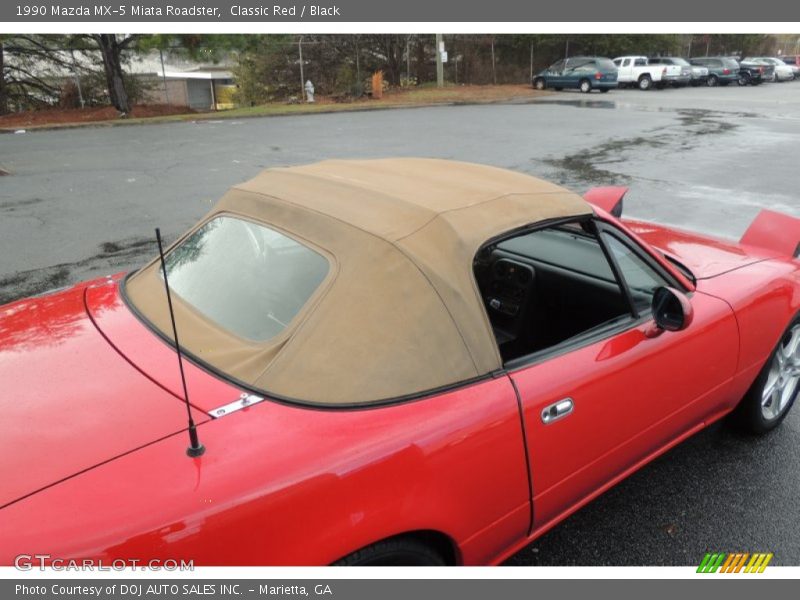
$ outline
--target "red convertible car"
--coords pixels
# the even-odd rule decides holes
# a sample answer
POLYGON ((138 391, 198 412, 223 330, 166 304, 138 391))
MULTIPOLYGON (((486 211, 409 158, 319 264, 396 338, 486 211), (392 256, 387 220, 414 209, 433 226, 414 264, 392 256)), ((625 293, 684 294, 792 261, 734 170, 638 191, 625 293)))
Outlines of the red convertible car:
POLYGON ((757 434, 774 428, 786 415, 800 390, 800 220, 766 210, 736 244, 621 218, 623 188, 600 188, 581 196, 534 178, 496 168, 437 160, 326 161, 308 166, 270 169, 230 191, 202 221, 168 248, 163 268, 158 258, 134 273, 104 278, 0 307, 0 377, 3 417, 0 421, 0 564, 13 564, 19 555, 110 561, 193 560, 195 565, 438 564, 497 564, 666 450, 727 414, 757 434), (175 317, 192 415, 205 453, 187 456, 187 412, 170 315, 175 317))

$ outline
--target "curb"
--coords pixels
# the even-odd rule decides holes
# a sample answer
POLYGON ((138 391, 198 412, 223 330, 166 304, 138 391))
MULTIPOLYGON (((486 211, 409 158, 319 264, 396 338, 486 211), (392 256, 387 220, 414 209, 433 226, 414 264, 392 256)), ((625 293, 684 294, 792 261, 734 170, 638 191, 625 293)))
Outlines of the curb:
POLYGON ((477 101, 461 101, 457 100, 445 102, 365 106, 349 108, 333 109, 326 109, 315 111, 289 113, 238 115, 225 116, 225 110, 218 113, 200 113, 204 116, 198 118, 190 114, 180 116, 176 118, 159 120, 159 117, 109 120, 80 123, 68 123, 37 125, 26 127, 0 128, 0 134, 12 135, 19 131, 27 133, 88 128, 103 128, 146 125, 160 125, 180 123, 199 123, 210 121, 309 116, 338 113, 348 113, 420 108, 464 106, 473 106, 501 104, 531 104, 551 94, 546 93, 532 97, 511 97, 497 100, 477 101))

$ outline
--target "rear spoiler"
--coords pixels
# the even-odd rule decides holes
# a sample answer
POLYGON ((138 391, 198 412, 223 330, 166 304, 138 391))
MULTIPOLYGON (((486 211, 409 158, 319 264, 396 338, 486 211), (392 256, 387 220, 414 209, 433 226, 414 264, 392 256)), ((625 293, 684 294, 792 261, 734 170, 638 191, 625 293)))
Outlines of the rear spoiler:
POLYGON ((618 218, 621 218, 623 207, 623 198, 628 191, 628 187, 596 187, 589 190, 584 194, 583 198, 591 204, 618 218))
POLYGON ((800 219, 781 213, 765 209, 761 211, 751 224, 740 240, 740 244, 744 246, 750 246, 774 252, 784 256, 800 258, 800 219))

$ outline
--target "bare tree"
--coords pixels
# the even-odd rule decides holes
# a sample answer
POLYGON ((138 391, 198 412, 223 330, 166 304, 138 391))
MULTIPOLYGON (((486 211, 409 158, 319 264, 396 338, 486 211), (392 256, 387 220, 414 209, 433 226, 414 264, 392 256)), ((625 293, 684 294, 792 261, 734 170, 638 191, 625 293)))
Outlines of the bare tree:
POLYGON ((131 111, 129 96, 126 88, 122 65, 122 55, 141 35, 118 36, 114 34, 95 34, 90 37, 97 45, 101 53, 110 101, 115 108, 125 115, 131 111))
POLYGON ((64 63, 57 50, 57 44, 61 42, 61 38, 54 36, 22 35, 2 35, 0 39, 0 114, 24 107, 37 107, 49 104, 58 99, 60 90, 53 76, 53 68, 63 68, 64 63))
POLYGON ((406 35, 387 34, 385 35, 373 35, 365 36, 365 44, 367 51, 372 53, 374 58, 379 62, 382 62, 388 74, 388 79, 392 85, 399 86, 404 63, 404 56, 406 49, 406 35))

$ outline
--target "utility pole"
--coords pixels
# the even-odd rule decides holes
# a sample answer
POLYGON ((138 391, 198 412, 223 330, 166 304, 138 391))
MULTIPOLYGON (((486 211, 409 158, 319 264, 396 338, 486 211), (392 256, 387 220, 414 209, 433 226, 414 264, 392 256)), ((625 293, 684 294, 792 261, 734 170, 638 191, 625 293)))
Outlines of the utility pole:
POLYGON ((410 45, 411 35, 408 35, 406 39, 406 73, 407 85, 410 85, 411 76, 410 75, 410 45))
POLYGON ((495 39, 492 35, 491 42, 491 47, 492 69, 493 85, 497 85, 496 71, 495 48, 495 39))
POLYGON ((163 85, 166 103, 168 105, 170 105, 169 93, 168 92, 167 80, 165 72, 165 68, 163 54, 163 50, 159 49, 162 74, 163 85))
POLYGON ((81 108, 85 108, 85 101, 83 96, 81 83, 80 76, 78 72, 77 63, 75 57, 74 50, 70 50, 71 54, 72 62, 72 67, 73 73, 75 80, 80 102, 81 108))
POLYGON ((305 87, 304 68, 303 63, 302 44, 303 36, 301 35, 298 40, 299 58, 300 67, 301 93, 301 102, 305 102, 306 99, 305 94, 305 87))
POLYGON ((436 34, 436 60, 437 82, 437 86, 441 88, 444 86, 444 75, 442 58, 442 54, 444 47, 444 43, 442 38, 442 34, 436 34))
POLYGON ((534 47, 532 42, 531 41, 530 48, 530 81, 534 80, 533 79, 533 73, 534 51, 534 47))
POLYGON ((360 52, 359 39, 356 35, 355 41, 356 57, 357 79, 359 89, 363 88, 363 83, 361 78, 360 63, 360 52))

